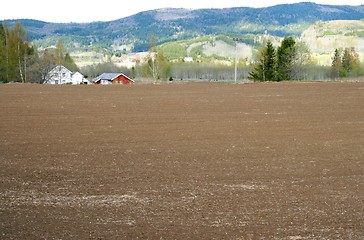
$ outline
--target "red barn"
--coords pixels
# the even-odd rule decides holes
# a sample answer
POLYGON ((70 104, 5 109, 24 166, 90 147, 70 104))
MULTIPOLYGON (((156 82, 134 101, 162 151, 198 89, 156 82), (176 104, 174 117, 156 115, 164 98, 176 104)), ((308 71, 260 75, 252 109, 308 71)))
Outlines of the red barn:
POLYGON ((101 84, 105 85, 110 84, 123 84, 125 85, 134 83, 134 80, 133 80, 124 74, 122 73, 104 73, 94 79, 93 82, 96 84, 101 84))

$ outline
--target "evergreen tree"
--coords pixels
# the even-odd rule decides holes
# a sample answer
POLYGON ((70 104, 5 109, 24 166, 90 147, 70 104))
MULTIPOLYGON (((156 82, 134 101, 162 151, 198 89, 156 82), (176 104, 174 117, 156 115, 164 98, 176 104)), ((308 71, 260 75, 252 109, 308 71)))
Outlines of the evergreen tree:
POLYGON ((249 73, 248 79, 255 81, 262 81, 260 82, 264 81, 263 72, 263 65, 259 64, 256 64, 253 71, 249 73))
POLYGON ((358 53, 356 52, 354 47, 353 46, 350 50, 351 56, 350 63, 352 67, 352 70, 351 75, 354 76, 359 76, 363 74, 363 68, 362 70, 360 59, 358 53))
POLYGON ((268 41, 267 44, 265 60, 264 65, 265 65, 264 69, 265 73, 265 80, 272 81, 276 81, 276 52, 272 43, 270 42, 272 41, 268 41))
POLYGON ((296 43, 293 37, 285 37, 280 47, 278 48, 277 53, 277 81, 288 80, 294 79, 293 78, 293 66, 296 56, 296 46, 295 48, 296 43))
POLYGON ((78 66, 77 66, 72 58, 69 53, 66 53, 63 61, 64 62, 64 66, 68 69, 73 72, 79 71, 79 70, 78 66))
POLYGON ((354 48, 345 48, 342 59, 343 73, 344 77, 353 76, 357 76, 360 74, 361 70, 359 56, 356 52, 354 48))
POLYGON ((254 81, 258 81, 262 82, 265 81, 265 77, 263 71, 264 73, 264 61, 265 57, 264 57, 266 50, 266 48, 264 47, 262 48, 261 48, 258 54, 260 56, 258 62, 255 63, 253 71, 250 72, 248 78, 249 79, 254 81))
POLYGON ((276 81, 276 53, 271 41, 268 41, 266 46, 262 47, 259 52, 259 59, 254 68, 252 72, 249 73, 249 77, 248 78, 253 80, 256 81, 276 81))
POLYGON ((341 55, 340 51, 337 49, 335 49, 335 52, 333 58, 332 57, 331 74, 332 78, 337 78, 341 77, 343 68, 342 64, 341 55))
POLYGON ((351 71, 352 71, 351 58, 351 54, 348 48, 347 47, 344 51, 342 58, 343 76, 344 77, 348 77, 351 71))
POLYGON ((58 41, 56 45, 55 54, 55 61, 57 65, 62 65, 64 66, 72 72, 79 71, 79 69, 72 58, 68 52, 64 52, 66 51, 64 46, 62 42, 60 41, 58 41))

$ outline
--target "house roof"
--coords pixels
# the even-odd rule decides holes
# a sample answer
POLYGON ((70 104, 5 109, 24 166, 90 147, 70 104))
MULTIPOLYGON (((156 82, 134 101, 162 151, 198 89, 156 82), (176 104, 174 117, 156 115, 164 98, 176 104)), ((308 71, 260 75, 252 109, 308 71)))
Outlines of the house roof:
POLYGON ((58 72, 64 70, 70 73, 72 73, 69 69, 62 65, 56 65, 49 71, 52 72, 58 72))
POLYGON ((101 80, 106 80, 111 81, 116 78, 120 76, 121 75, 128 79, 130 81, 134 82, 134 80, 133 80, 124 74, 122 73, 104 73, 102 74, 94 79, 94 80, 92 81, 97 82, 101 80))
POLYGON ((52 71, 49 71, 49 73, 54 72, 59 72, 63 70, 68 72, 72 74, 70 75, 79 74, 83 76, 83 74, 77 71, 75 72, 70 71, 69 69, 62 65, 56 65, 50 70, 52 71))
POLYGON ((78 74, 83 76, 84 75, 77 71, 75 72, 73 72, 72 75, 78 74))

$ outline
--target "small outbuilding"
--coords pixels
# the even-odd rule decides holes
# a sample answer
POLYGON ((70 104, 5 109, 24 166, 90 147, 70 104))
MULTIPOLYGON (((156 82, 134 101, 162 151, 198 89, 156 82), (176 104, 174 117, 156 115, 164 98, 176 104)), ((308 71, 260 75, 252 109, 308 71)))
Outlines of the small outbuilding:
POLYGON ((97 84, 107 85, 108 84, 121 84, 126 85, 134 83, 134 80, 133 80, 124 74, 122 73, 104 73, 94 79, 93 80, 94 83, 97 84))

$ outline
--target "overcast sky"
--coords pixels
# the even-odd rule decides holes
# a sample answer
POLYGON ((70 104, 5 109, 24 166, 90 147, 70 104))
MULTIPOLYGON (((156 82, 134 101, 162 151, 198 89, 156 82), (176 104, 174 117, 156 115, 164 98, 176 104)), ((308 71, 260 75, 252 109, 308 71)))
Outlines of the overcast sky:
MULTIPOLYGON (((273 0, 269 1, 259 0, 172 0, 103 0, 99 1, 69 0, 54 1, 44 0, 11 0, 6 2, 2 7, 0 15, 0 20, 25 18, 45 21, 50 22, 81 22, 104 21, 114 20, 135 14, 142 11, 161 8, 187 8, 191 9, 208 8, 250 7, 264 7, 287 3, 295 3, 305 1, 303 0, 273 0)), ((360 5, 364 4, 364 0, 310 0, 318 4, 339 5, 360 5)))

